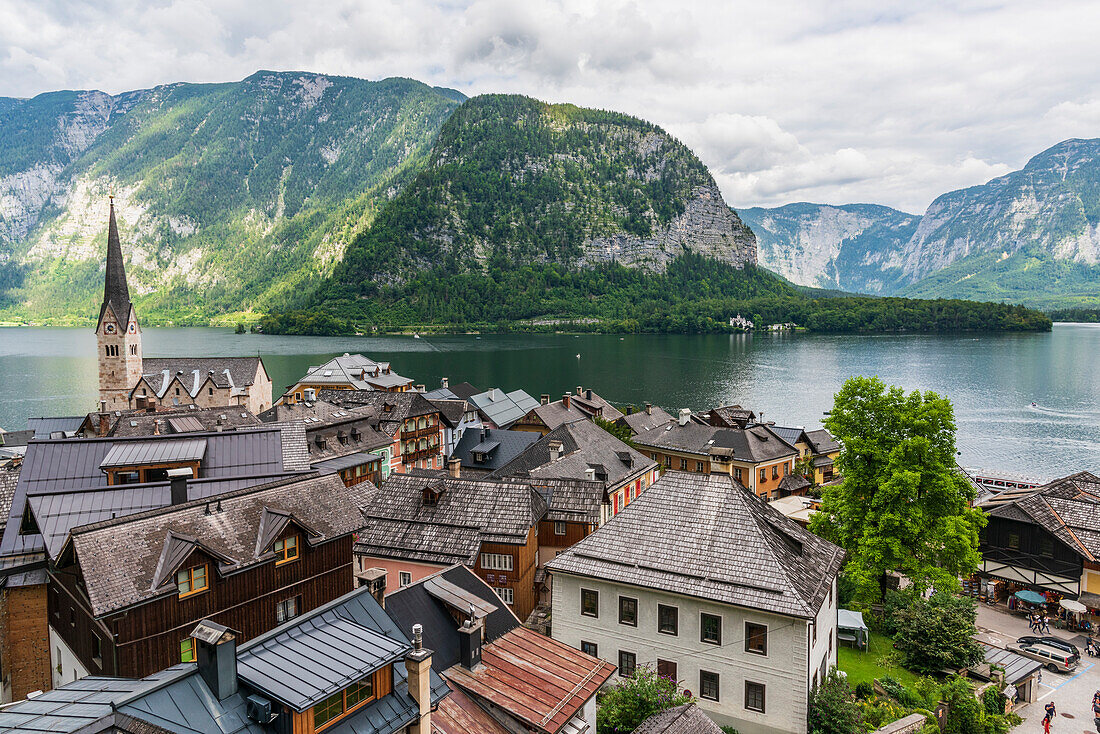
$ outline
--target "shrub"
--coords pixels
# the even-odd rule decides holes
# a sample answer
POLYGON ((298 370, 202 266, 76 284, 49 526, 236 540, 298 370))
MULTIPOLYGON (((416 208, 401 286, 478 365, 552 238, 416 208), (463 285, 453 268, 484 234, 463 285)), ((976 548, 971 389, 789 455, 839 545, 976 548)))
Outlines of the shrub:
POLYGON ((813 689, 810 696, 808 722, 809 734, 857 734, 861 729, 863 718, 859 707, 854 700, 846 679, 840 675, 834 666, 822 683, 813 689))
POLYGON ((999 716, 1005 714, 1006 698, 995 686, 989 686, 982 692, 982 699, 983 705, 987 714, 995 716, 999 716))
POLYGON ((856 684, 854 691, 856 697, 862 700, 869 700, 874 694, 874 689, 872 684, 867 681, 861 681, 856 684))
POLYGON ((949 705, 943 734, 982 734, 987 731, 986 712, 975 696, 967 680, 956 676, 943 686, 943 700, 949 705))
POLYGON ((928 599, 916 598, 907 607, 897 610, 894 620, 896 628, 895 643, 902 656, 902 664, 907 668, 923 673, 933 673, 945 669, 955 670, 980 662, 983 658, 982 647, 974 640, 976 611, 974 600, 939 592, 928 599))
POLYGON ((694 698, 685 691, 680 690, 676 680, 666 676, 660 676, 651 668, 639 666, 631 677, 620 681, 604 693, 598 700, 597 719, 597 734, 625 734, 633 731, 647 718, 665 709, 692 702, 694 698))

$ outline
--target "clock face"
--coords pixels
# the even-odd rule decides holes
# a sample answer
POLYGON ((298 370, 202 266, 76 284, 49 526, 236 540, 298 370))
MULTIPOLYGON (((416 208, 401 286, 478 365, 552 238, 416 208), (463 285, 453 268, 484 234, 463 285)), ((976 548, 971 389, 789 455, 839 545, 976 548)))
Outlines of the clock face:
POLYGON ((129 325, 128 330, 130 334, 136 333, 136 323, 132 322, 129 325))
POLYGON ((115 324, 109 323, 104 326, 104 333, 111 334, 115 333, 116 329, 115 324))

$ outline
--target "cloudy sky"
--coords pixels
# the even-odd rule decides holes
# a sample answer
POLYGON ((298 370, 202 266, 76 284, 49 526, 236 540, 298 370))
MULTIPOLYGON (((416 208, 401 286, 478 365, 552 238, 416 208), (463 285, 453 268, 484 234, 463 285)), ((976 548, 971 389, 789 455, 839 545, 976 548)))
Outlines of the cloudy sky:
POLYGON ((1100 3, 1021 0, 966 2, 864 0, 817 2, 716 0, 599 2, 559 1, 281 0, 97 0, 0 0, 0 96, 30 96, 53 89, 97 88, 111 93, 175 81, 222 81, 242 78, 259 69, 304 70, 369 78, 404 75, 467 93, 510 92, 627 112, 662 125, 693 148, 714 173, 729 203, 738 207, 804 201, 881 203, 920 213, 938 193, 984 181, 1023 165, 1031 155, 1067 137, 1100 137, 1100 3))

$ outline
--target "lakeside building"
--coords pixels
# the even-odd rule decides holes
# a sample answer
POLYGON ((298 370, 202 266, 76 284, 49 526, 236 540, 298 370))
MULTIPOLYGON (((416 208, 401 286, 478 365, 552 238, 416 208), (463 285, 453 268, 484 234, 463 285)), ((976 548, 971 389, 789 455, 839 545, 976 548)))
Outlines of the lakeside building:
POLYGON ((452 453, 451 459, 458 461, 462 475, 469 477, 485 476, 505 466, 538 440, 539 435, 531 432, 482 427, 466 431, 452 453))
POLYGON ((196 662, 183 663, 141 679, 90 676, 0 710, 0 729, 15 732, 53 732, 57 734, 225 734, 232 731, 250 734, 312 734, 323 729, 336 733, 367 732, 374 734, 431 734, 435 710, 451 691, 432 667, 432 651, 424 647, 417 627, 411 639, 388 616, 367 588, 360 588, 242 644, 237 631, 206 619, 187 631, 196 651, 196 662))
POLYGON ((279 402, 288 404, 316 399, 316 394, 325 390, 403 392, 413 389, 413 380, 394 373, 389 362, 377 362, 361 354, 344 353, 321 365, 309 367, 306 374, 296 383, 288 387, 279 402))
POLYGON ((671 422, 674 418, 663 409, 650 403, 645 403, 644 408, 638 411, 628 408, 626 413, 616 420, 615 424, 629 429, 634 436, 651 429, 671 422))
POLYGON ((260 357, 204 357, 143 358, 142 333, 135 308, 130 299, 123 256, 111 197, 103 300, 96 328, 100 412, 142 408, 152 405, 215 407, 239 406, 253 413, 259 413, 272 405, 272 384, 260 357))
POLYGON ((445 569, 385 596, 386 611, 403 630, 417 623, 424 629, 424 644, 433 651, 432 666, 453 689, 433 715, 433 728, 440 734, 510 734, 517 731, 538 734, 573 734, 596 731, 596 691, 614 675, 614 666, 526 628, 484 581, 460 564, 445 569))
POLYGON ((467 398, 468 402, 476 408, 482 424, 490 428, 509 429, 529 411, 538 405, 538 401, 521 389, 505 392, 498 388, 491 388, 483 392, 472 395, 467 398))
POLYGON ((581 419, 592 420, 597 417, 610 422, 614 422, 623 417, 622 413, 603 398, 590 389, 585 389, 581 386, 577 386, 575 395, 571 392, 565 393, 560 400, 551 402, 547 394, 542 395, 540 401, 513 424, 515 430, 533 431, 544 435, 564 424, 581 419))
POLYGON ((262 421, 250 412, 239 408, 233 409, 223 407, 202 409, 192 404, 182 408, 168 410, 152 407, 137 409, 88 413, 73 433, 73 437, 90 438, 148 436, 200 432, 214 432, 261 425, 262 421))
POLYGON ((401 473, 416 469, 441 469, 444 465, 443 447, 444 443, 443 432, 445 421, 440 409, 416 391, 396 392, 332 390, 326 388, 315 397, 320 401, 334 405, 339 409, 368 418, 370 426, 390 439, 388 472, 401 473))
POLYGON ((450 458, 454 453, 459 443, 467 430, 477 430, 482 427, 479 415, 475 407, 465 400, 457 398, 425 398, 439 410, 443 425, 443 432, 442 445, 444 458, 450 458))
POLYGON ((725 474, 736 480, 761 497, 774 499, 805 491, 808 485, 803 478, 795 474, 795 462, 798 456, 797 449, 785 441, 767 425, 752 425, 748 427, 716 427, 682 408, 676 420, 641 433, 634 438, 634 446, 667 469, 702 474, 725 474))
POLYGON ((836 581, 844 556, 843 550, 787 519, 730 476, 668 472, 634 502, 599 529, 546 564, 552 579, 552 638, 617 665, 619 676, 629 676, 637 666, 648 665, 698 693, 698 705, 713 719, 747 734, 806 733, 809 694, 837 660, 837 604, 836 581))

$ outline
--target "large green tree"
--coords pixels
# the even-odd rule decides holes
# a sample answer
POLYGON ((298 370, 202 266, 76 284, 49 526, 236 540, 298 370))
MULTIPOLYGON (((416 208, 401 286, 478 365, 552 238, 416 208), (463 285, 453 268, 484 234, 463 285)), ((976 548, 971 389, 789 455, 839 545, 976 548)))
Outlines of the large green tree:
POLYGON ((941 590, 957 589, 959 576, 971 573, 979 564, 978 535, 986 520, 981 511, 969 506, 975 495, 969 482, 957 471, 954 414, 950 401, 930 391, 908 393, 896 386, 887 387, 879 378, 851 377, 835 396, 834 405, 824 425, 843 446, 836 465, 844 480, 824 490, 822 512, 813 518, 811 529, 841 545, 849 554, 845 572, 856 584, 858 598, 868 603, 883 597, 889 572, 903 573, 921 590, 931 587, 941 590))

